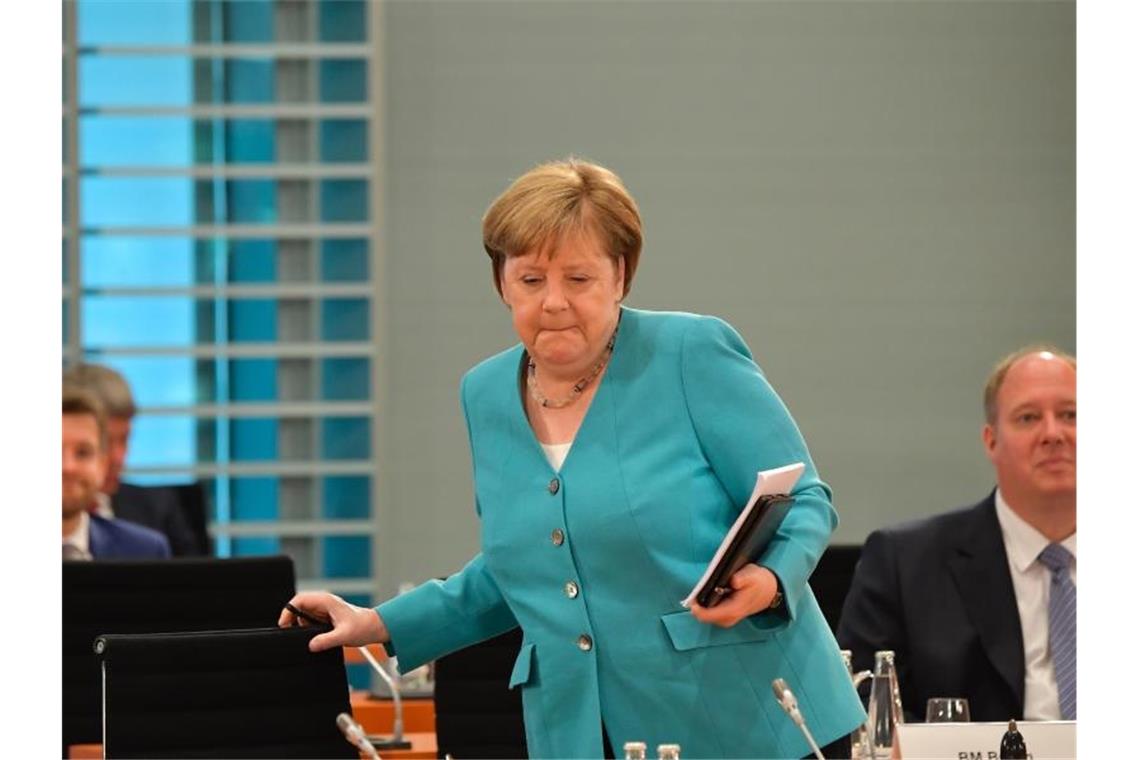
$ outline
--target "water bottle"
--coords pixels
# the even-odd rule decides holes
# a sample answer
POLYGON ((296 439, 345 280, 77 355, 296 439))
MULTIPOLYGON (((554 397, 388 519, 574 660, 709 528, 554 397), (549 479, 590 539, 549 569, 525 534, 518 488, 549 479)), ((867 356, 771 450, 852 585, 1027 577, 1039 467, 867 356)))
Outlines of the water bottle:
POLYGON ((625 760, 646 760, 646 756, 647 746, 645 742, 634 741, 624 742, 623 748, 625 760))
POLYGON ((904 722, 893 651, 886 650, 876 652, 868 714, 867 731, 872 755, 875 760, 890 759, 895 740, 896 727, 904 722))
POLYGON ((679 744, 659 744, 657 750, 658 760, 680 760, 681 748, 679 744))
MULTIPOLYGON (((852 760, 870 760, 873 756, 867 732, 867 723, 862 723, 849 735, 852 760)), ((864 670, 857 673, 853 673, 853 652, 845 649, 840 652, 853 686, 857 691, 862 682, 871 677, 873 673, 869 670, 864 670)))

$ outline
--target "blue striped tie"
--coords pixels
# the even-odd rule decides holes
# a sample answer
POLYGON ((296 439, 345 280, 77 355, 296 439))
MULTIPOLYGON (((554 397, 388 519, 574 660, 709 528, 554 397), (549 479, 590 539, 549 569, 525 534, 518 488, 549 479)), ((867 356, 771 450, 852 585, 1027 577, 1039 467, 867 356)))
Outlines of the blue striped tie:
POLYGON ((1069 566, 1072 556, 1065 548, 1058 544, 1049 544, 1037 558, 1050 570, 1051 580, 1048 610, 1049 630, 1049 643, 1058 690, 1062 719, 1075 721, 1077 700, 1076 689, 1076 588, 1070 577, 1069 566))

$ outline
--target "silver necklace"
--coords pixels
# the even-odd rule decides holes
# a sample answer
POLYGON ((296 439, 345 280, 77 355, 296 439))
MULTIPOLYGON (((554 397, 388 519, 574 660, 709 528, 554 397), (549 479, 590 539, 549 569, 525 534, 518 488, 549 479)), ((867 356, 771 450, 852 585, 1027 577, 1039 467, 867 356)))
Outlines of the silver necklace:
POLYGON ((528 357, 527 372, 527 383, 528 391, 532 399, 542 407, 556 409, 565 407, 577 400, 583 391, 593 382, 603 369, 612 353, 617 335, 617 327, 609 339, 601 357, 588 374, 576 382, 568 395, 560 399, 550 399, 545 396, 540 389, 536 378, 536 367, 532 358, 528 357))

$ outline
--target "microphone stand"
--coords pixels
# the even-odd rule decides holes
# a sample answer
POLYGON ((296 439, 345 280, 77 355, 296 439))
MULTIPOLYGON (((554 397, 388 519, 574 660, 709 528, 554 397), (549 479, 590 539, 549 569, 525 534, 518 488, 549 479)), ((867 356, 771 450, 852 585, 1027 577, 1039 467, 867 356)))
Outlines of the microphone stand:
POLYGON ((777 701, 785 712, 800 729, 807 740, 817 760, 826 760, 809 730, 803 717, 798 708, 798 704, 794 695, 790 688, 782 678, 777 678, 772 683, 773 692, 777 701))
POLYGON ((388 687, 392 696, 394 712, 393 735, 391 739, 385 739, 378 736, 369 738, 374 745, 382 749, 410 749, 412 745, 410 741, 404 739, 403 705, 397 681, 386 670, 366 647, 359 647, 359 651, 388 687))

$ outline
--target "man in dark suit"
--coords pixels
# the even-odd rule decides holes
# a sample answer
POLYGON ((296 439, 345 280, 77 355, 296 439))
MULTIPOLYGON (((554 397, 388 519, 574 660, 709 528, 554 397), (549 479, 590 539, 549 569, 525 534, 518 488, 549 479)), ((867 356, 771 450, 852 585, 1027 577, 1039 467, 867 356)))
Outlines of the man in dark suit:
POLYGON ((174 487, 164 486, 141 486, 119 480, 117 489, 109 496, 110 514, 127 521, 150 527, 163 533, 168 538, 174 556, 208 556, 212 553, 206 535, 199 536, 192 530, 174 487))
POLYGON ((106 429, 104 413, 98 399, 87 392, 65 385, 63 389, 62 412, 62 516, 63 560, 126 558, 162 559, 171 556, 169 544, 161 533, 126 521, 89 514, 87 508, 102 482, 106 467, 106 429))
POLYGON ((106 477, 91 507, 94 514, 107 518, 114 517, 154 529, 165 535, 175 556, 190 556, 208 554, 208 547, 204 547, 187 520, 173 489, 160 487, 144 487, 122 482, 121 476, 126 460, 132 423, 136 408, 130 388, 121 374, 106 366, 91 364, 77 364, 68 369, 64 376, 64 383, 82 388, 98 397, 107 413, 107 429, 108 437, 106 477))
POLYGON ((996 472, 997 488, 975 506, 873 532, 867 539, 839 624, 837 641, 853 651, 855 669, 871 668, 875 650, 894 650, 904 711, 910 719, 923 719, 927 699, 934 697, 967 697, 973 721, 1076 719, 1075 607, 1076 603, 1076 359, 1050 347, 1032 347, 1015 352, 998 364, 986 385, 983 443, 996 472))

